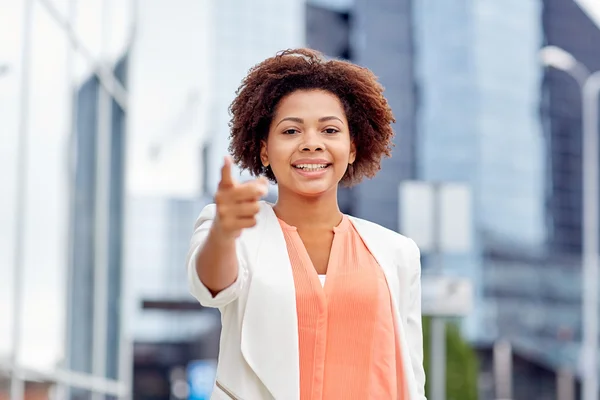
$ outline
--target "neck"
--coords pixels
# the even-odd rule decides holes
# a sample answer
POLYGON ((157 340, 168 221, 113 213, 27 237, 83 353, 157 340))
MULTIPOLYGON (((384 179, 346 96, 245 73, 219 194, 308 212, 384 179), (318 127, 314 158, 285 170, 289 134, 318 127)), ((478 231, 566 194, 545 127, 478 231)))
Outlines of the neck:
POLYGON ((318 229, 323 228, 328 229, 339 224, 342 217, 337 200, 337 188, 317 196, 311 197, 301 196, 297 194, 288 192, 284 190, 280 190, 277 202, 273 208, 277 216, 288 224, 297 227, 300 231, 304 228, 318 229))

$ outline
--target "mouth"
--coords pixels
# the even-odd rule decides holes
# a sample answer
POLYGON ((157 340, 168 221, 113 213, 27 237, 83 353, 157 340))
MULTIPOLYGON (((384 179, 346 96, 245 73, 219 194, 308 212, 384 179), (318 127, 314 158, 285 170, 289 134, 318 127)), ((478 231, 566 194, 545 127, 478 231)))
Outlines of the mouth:
POLYGON ((329 163, 303 163, 301 164, 297 164, 293 165, 294 168, 300 170, 307 172, 316 172, 324 170, 330 166, 332 165, 329 163))

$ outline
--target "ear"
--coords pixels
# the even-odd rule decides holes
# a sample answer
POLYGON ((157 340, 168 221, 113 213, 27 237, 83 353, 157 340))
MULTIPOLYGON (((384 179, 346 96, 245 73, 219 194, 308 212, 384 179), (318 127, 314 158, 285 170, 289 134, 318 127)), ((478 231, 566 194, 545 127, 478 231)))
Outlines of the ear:
POLYGON ((356 147, 354 141, 352 141, 351 144, 349 156, 349 164, 353 164, 356 158, 356 147))
POLYGON ((264 139, 261 143, 260 158, 263 166, 266 167, 269 165, 268 155, 267 148, 267 144, 265 140, 264 139))

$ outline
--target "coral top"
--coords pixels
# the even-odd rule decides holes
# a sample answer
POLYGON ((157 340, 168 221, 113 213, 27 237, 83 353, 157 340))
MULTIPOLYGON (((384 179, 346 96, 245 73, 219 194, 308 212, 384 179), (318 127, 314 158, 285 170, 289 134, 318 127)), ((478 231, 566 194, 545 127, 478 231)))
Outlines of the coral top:
POLYGON ((360 399, 408 399, 408 392, 402 369, 401 351, 395 327, 395 316, 387 283, 383 272, 348 218, 344 216, 340 225, 334 228, 334 235, 325 282, 321 282, 299 235, 296 228, 279 220, 284 234, 292 267, 295 286, 298 319, 300 374, 300 396, 301 400, 360 399))

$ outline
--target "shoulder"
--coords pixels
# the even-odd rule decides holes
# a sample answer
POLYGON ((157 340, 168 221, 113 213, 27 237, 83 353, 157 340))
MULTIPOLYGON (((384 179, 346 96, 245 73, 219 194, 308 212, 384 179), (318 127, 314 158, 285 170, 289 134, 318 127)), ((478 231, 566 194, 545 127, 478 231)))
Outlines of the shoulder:
POLYGON ((409 254, 411 257, 420 257, 420 252, 418 247, 412 239, 392 230, 370 221, 350 216, 349 217, 361 236, 369 236, 365 239, 375 240, 387 246, 391 246, 394 250, 409 254))

